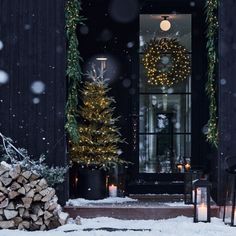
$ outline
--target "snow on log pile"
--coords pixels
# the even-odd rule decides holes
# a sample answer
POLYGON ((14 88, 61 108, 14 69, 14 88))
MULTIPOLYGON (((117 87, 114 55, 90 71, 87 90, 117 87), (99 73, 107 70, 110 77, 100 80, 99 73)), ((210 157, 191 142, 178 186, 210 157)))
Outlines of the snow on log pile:
POLYGON ((0 229, 11 229, 40 230, 52 229, 57 227, 66 223, 68 216, 61 212, 61 208, 57 201, 58 200, 54 188, 49 187, 46 180, 31 172, 31 171, 23 171, 20 165, 14 165, 14 167, 2 162, 0 165, 0 229))

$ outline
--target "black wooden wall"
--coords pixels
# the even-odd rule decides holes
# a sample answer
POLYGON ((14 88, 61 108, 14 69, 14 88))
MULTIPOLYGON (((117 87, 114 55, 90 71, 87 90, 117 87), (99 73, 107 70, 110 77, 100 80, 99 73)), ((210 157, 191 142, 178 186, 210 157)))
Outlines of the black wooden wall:
MULTIPOLYGON (((65 48, 66 50, 65 27, 65 16, 64 0, 0 0, 0 40, 3 42, 4 46, 0 53, 0 70, 6 71, 9 76, 9 82, 0 85, 0 131, 15 140, 18 147, 25 147, 33 157, 38 158, 41 153, 47 154, 47 162, 53 165, 63 165, 67 162, 66 157, 66 143, 64 127, 65 119, 66 85, 65 71, 66 61, 65 48), (32 85, 35 86, 35 90, 32 90, 32 85)), ((61 188, 60 198, 62 202, 67 198, 68 189, 66 181, 61 188)))
POLYGON ((219 17, 220 21, 219 42, 219 132, 219 136, 220 142, 219 146, 218 163, 218 186, 219 190, 218 192, 218 196, 220 203, 224 198, 223 191, 225 184, 225 180, 224 161, 227 156, 232 155, 236 157, 236 77, 235 79, 236 71, 236 23, 235 19, 236 5, 236 1, 234 0, 228 1, 220 0, 219 17))

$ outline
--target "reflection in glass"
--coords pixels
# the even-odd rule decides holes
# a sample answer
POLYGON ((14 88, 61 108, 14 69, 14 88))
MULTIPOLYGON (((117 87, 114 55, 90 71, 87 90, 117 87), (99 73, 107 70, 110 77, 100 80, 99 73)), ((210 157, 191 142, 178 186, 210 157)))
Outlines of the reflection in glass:
MULTIPOLYGON (((162 15, 140 15, 140 78, 139 85, 140 89, 139 102, 139 172, 144 173, 169 173, 178 172, 178 166, 180 163, 183 167, 187 164, 190 164, 191 154, 191 76, 186 80, 174 85, 171 87, 157 86, 148 84, 142 63, 142 52, 144 44, 154 37, 167 37, 178 38, 178 41, 191 52, 191 15, 181 14, 173 15, 169 15, 172 25, 170 31, 166 32, 160 31, 159 25, 162 15)), ((170 55, 161 55, 161 64, 166 64, 171 66, 170 59, 170 55)))
POLYGON ((173 134, 175 135, 163 134, 158 135, 150 134, 148 135, 140 135, 139 148, 139 171, 142 173, 162 173, 183 172, 178 170, 178 163, 182 164, 184 172, 184 163, 189 163, 191 154, 191 135, 173 134))

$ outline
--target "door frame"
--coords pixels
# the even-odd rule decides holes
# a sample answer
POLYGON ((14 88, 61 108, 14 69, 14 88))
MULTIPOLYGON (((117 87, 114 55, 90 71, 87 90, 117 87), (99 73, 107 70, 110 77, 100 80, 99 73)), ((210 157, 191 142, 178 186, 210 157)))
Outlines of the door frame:
MULTIPOLYGON (((192 131, 192 152, 191 165, 193 169, 203 169, 204 173, 208 171, 208 156, 210 152, 210 148, 206 141, 205 136, 202 129, 208 120, 208 100, 205 91, 205 85, 207 78, 207 68, 206 41, 205 32, 206 28, 204 11, 205 1, 201 0, 195 3, 192 7, 189 0, 154 0, 152 1, 141 1, 140 14, 173 14, 173 12, 181 14, 192 14, 192 101, 191 99, 192 107, 192 119, 191 117, 192 131)), ((139 132, 132 132, 137 136, 135 137, 136 143, 136 147, 132 152, 132 156, 131 160, 134 164, 131 170, 131 179, 129 183, 135 185, 136 182, 139 186, 143 182, 159 180, 165 182, 169 182, 178 180, 183 182, 183 174, 179 173, 167 174, 153 174, 139 173, 139 132)), ((138 127, 139 119, 139 93, 133 98, 132 122, 132 127, 138 127), (133 125, 135 121, 136 125, 133 125)), ((145 188, 148 193, 152 193, 154 188, 151 184, 149 188, 145 188)), ((134 72, 138 75, 137 78, 139 78, 139 65, 134 72)), ((137 188, 137 193, 143 193, 141 189, 137 188)), ((137 90, 139 81, 137 81, 137 90)), ((139 58, 135 59, 139 62, 139 58)), ((177 193, 180 190, 176 189, 177 193)), ((135 188, 133 188, 132 192, 135 188)))

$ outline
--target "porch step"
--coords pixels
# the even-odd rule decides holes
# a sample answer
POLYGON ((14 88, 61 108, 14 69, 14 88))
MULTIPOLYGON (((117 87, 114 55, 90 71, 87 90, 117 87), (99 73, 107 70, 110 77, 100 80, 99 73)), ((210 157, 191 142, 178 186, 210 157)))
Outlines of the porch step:
MULTIPOLYGON (((167 202, 157 201, 164 198, 160 196, 141 196, 141 194, 137 202, 133 202, 110 204, 90 204, 78 207, 69 206, 65 206, 64 210, 69 213, 70 217, 74 218, 79 215, 80 217, 84 218, 107 217, 111 217, 119 219, 132 220, 156 220, 163 219, 174 218, 178 216, 182 216, 193 217, 193 205, 186 205, 182 202, 167 202)), ((219 207, 214 205, 211 208, 211 214, 214 218, 219 216, 219 207)))
POLYGON ((128 183, 126 191, 130 194, 144 194, 148 193, 153 194, 184 194, 184 173, 177 173, 167 174, 163 173, 163 174, 152 175, 148 174, 143 174, 137 179, 128 183))
POLYGON ((184 200, 184 194, 129 194, 129 197, 135 199, 139 200, 140 204, 142 202, 153 202, 164 203, 168 203, 183 202, 184 200))

